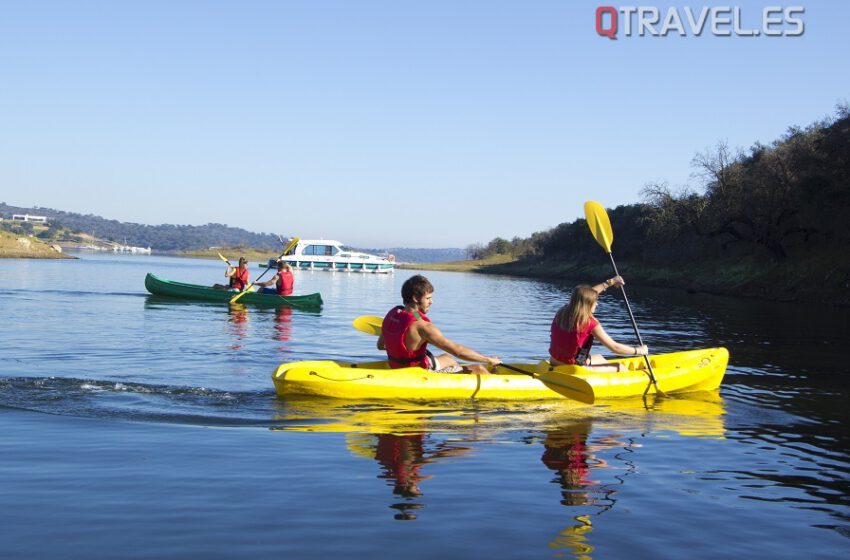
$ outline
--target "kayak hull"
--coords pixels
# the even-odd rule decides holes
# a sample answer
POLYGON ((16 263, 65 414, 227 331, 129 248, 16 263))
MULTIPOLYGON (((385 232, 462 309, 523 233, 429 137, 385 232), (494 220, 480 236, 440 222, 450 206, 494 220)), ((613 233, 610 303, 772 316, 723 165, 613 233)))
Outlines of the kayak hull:
MULTIPOLYGON (((228 303, 238 292, 216 289, 209 287, 172 281, 160 278, 148 272, 145 278, 145 287, 151 294, 187 300, 192 300, 228 303)), ((304 309, 320 309, 323 302, 319 293, 303 295, 283 296, 250 292, 239 298, 238 303, 250 304, 273 307, 290 307, 304 309)))
MULTIPOLYGON (((513 400, 517 399, 534 400, 561 398, 559 394, 549 389, 540 381, 533 377, 519 374, 508 374, 478 375, 439 373, 416 367, 390 369, 386 361, 357 364, 344 364, 331 361, 304 361, 280 365, 272 376, 278 396, 295 395, 308 395, 348 399, 446 400, 475 398, 484 399, 513 400)), ((532 372, 535 366, 526 366, 532 372)))
MULTIPOLYGON (((349 399, 450 400, 457 399, 529 400, 564 399, 562 395, 548 387, 539 378, 510 372, 504 368, 498 368, 494 374, 480 375, 438 373, 418 368, 390 369, 385 361, 365 363, 339 363, 331 361, 304 361, 280 364, 272 376, 277 396, 304 395, 349 399)), ((653 370, 660 387, 665 393, 715 390, 720 385, 728 363, 728 351, 724 348, 707 349, 652 356, 653 370)), ((594 372, 579 366, 563 366, 552 369, 546 361, 534 364, 510 364, 515 367, 546 377, 550 373, 579 377, 591 385, 596 399, 638 396, 656 391, 650 381, 642 358, 621 359, 628 371, 615 373, 594 372)))

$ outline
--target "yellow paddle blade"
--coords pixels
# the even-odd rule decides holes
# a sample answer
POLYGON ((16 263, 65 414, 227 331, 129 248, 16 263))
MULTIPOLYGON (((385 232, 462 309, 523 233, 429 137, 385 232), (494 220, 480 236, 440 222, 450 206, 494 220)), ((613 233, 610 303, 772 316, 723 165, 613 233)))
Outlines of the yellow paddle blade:
POLYGON ((297 244, 300 240, 300 238, 298 237, 293 237, 290 242, 285 248, 281 256, 286 256, 297 244))
POLYGON ((595 400, 595 395, 592 386, 584 379, 566 374, 553 372, 538 374, 537 378, 549 388, 565 397, 587 404, 594 404, 595 400))
POLYGON ((356 329, 367 334, 378 336, 381 334, 381 329, 383 320, 381 317, 373 316, 360 316, 355 319, 352 324, 356 329))
POLYGON ((244 295, 251 291, 252 286, 253 287, 254 283, 249 283, 247 287, 242 291, 237 294, 229 300, 229 304, 232 304, 236 302, 244 295))
POLYGON ((559 372, 549 372, 539 373, 519 368, 509 364, 502 363, 498 367, 503 368, 533 377, 539 380, 550 389, 570 399, 578 401, 587 404, 594 404, 595 400, 595 394, 591 385, 585 380, 579 377, 559 372))
POLYGON ((218 254, 219 258, 229 265, 230 267, 231 265, 231 264, 220 252, 216 253, 218 254))
POLYGON ((587 201, 584 206, 585 215, 591 233, 598 243, 607 253, 611 253, 611 248, 613 241, 613 233, 609 218, 603 206, 599 203, 595 201, 587 201))

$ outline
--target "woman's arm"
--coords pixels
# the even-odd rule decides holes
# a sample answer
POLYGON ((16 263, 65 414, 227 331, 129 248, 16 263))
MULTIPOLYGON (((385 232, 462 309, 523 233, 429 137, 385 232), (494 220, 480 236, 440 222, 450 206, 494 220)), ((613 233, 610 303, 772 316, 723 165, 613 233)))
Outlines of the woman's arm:
POLYGON ((624 281, 621 276, 617 276, 612 278, 598 284, 591 288, 599 294, 600 294, 609 288, 615 286, 619 287, 624 285, 624 281))
POLYGON ((648 355, 648 347, 645 345, 639 346, 635 346, 618 343, 611 338, 599 323, 592 331, 593 336, 613 353, 624 356, 643 355, 648 355))

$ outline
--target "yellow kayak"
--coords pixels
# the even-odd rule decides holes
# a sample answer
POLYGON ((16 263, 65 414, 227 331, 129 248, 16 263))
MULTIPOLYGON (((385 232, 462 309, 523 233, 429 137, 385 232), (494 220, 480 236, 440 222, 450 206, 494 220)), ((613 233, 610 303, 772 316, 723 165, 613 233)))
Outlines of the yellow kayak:
MULTIPOLYGON (((636 396, 656 392, 646 370, 644 357, 613 360, 624 364, 628 372, 597 372, 581 366, 560 366, 552 369, 546 361, 533 364, 511 364, 498 367, 493 374, 482 375, 438 373, 418 368, 390 369, 385 361, 365 363, 340 363, 332 361, 305 361, 281 364, 272 376, 278 396, 305 395, 350 399, 449 400, 456 399, 529 400, 564 399, 565 388, 574 385, 593 390, 589 403, 596 399, 636 396), (535 376, 512 373, 517 369, 526 371, 535 376)), ((650 356, 652 368, 660 389, 666 393, 705 391, 719 388, 728 363, 728 351, 723 347, 650 356)))

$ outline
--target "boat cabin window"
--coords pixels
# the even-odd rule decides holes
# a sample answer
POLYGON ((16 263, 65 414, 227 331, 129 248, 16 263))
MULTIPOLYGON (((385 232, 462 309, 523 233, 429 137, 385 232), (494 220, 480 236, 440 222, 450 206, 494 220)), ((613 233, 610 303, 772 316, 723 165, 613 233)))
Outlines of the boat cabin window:
POLYGON ((330 245, 308 245, 304 250, 302 254, 306 255, 325 256, 332 256, 338 252, 338 248, 330 245))

